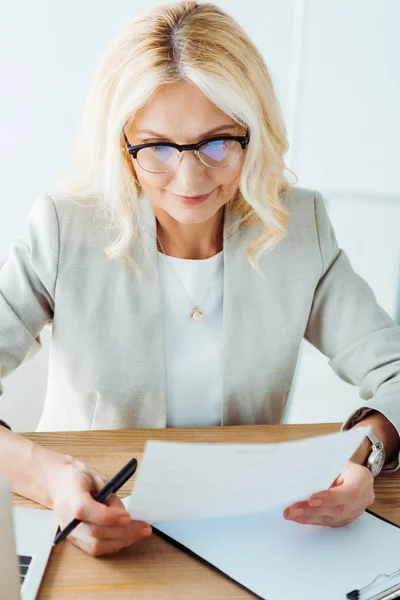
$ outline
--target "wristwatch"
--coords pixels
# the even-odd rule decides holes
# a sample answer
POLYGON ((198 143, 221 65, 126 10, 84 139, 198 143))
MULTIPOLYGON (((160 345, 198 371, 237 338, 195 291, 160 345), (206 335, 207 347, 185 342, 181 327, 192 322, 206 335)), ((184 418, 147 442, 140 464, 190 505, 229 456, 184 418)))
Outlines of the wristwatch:
POLYGON ((366 466, 372 473, 375 478, 381 471, 385 463, 385 457, 386 459, 385 450, 383 444, 376 436, 371 430, 367 435, 372 444, 372 450, 368 458, 366 466))

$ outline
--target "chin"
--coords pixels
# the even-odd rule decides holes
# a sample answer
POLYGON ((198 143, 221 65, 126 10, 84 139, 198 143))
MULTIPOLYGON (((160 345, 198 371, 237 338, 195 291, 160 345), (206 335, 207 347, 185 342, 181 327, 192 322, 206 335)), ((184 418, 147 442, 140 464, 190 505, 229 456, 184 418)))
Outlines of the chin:
POLYGON ((198 224, 206 222, 213 217, 216 211, 206 211, 196 210, 190 209, 192 210, 180 210, 168 211, 171 217, 177 221, 183 224, 198 224))

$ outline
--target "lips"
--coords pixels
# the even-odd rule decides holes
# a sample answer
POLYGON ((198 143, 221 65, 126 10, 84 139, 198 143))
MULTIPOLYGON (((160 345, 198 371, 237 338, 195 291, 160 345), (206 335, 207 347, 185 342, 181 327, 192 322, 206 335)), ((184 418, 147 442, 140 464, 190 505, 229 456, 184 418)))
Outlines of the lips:
POLYGON ((199 204, 206 201, 213 194, 214 190, 212 190, 212 191, 208 193, 203 195, 191 196, 186 196, 178 195, 174 194, 179 200, 183 204, 191 206, 199 204))
POLYGON ((208 192, 208 193, 191 196, 184 195, 180 195, 176 194, 177 195, 180 197, 185 198, 191 200, 200 199, 211 194, 211 192, 208 192))

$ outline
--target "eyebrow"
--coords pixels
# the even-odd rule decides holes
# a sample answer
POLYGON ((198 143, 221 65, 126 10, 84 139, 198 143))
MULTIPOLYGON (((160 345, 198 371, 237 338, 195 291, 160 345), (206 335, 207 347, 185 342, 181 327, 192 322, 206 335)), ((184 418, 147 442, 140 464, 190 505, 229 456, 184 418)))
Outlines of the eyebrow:
MULTIPOLYGON (((232 129, 237 127, 236 125, 231 123, 232 124, 227 124, 221 125, 206 132, 199 138, 203 139, 212 134, 220 131, 224 129, 232 129)), ((155 132, 151 130, 139 130, 135 133, 140 134, 148 134, 158 138, 169 139, 168 137, 159 133, 155 132)))

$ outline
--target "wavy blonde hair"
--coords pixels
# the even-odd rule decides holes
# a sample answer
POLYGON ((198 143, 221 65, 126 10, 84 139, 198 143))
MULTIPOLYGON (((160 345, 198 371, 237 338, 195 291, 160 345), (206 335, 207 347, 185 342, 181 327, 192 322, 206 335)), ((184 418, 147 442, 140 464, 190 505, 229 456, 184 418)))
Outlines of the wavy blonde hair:
POLYGON ((228 204, 229 208, 240 211, 240 220, 248 222, 260 221, 264 226, 260 235, 246 248, 250 264, 257 267, 260 254, 273 249, 285 235, 289 213, 282 205, 280 196, 290 185, 284 174, 285 169, 284 158, 288 145, 285 127, 268 68, 258 50, 235 20, 214 4, 185 0, 159 6, 138 14, 108 48, 98 64, 84 105, 82 124, 74 147, 77 167, 72 174, 56 181, 72 201, 86 204, 93 201, 106 219, 106 227, 118 230, 117 239, 103 250, 109 259, 121 259, 137 269, 130 252, 138 232, 138 198, 141 187, 137 179, 130 155, 126 152, 122 131, 131 125, 137 112, 161 85, 186 81, 192 82, 214 103, 235 121, 250 130, 250 140, 241 172, 238 190, 228 204), (252 252, 258 248, 256 263, 252 258, 252 252))

